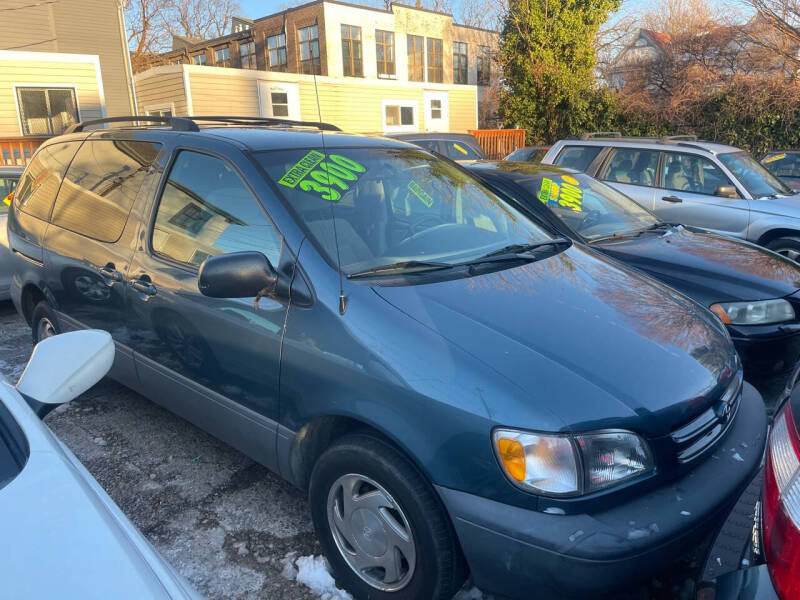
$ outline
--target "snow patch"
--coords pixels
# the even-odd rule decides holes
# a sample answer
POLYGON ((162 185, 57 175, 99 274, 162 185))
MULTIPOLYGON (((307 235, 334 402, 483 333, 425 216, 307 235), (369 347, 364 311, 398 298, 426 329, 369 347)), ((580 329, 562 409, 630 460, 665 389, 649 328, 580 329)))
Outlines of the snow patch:
POLYGON ((324 557, 311 555, 300 557, 295 560, 296 552, 290 552, 280 561, 283 565, 282 575, 286 578, 295 581, 306 586, 323 600, 353 600, 350 594, 336 587, 335 582, 328 569, 327 563, 324 557))

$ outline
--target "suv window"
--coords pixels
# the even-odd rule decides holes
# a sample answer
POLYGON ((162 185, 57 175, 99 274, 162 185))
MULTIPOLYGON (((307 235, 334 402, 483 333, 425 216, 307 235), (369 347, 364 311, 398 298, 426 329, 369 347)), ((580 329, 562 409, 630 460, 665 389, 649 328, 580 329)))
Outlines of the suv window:
POLYGON ((142 141, 118 140, 92 140, 84 143, 72 160, 58 194, 52 220, 54 225, 103 242, 115 242, 121 235, 133 204, 148 173, 160 150, 160 144, 142 141))
POLYGON ((606 181, 639 185, 651 187, 655 184, 656 174, 658 163, 659 151, 631 149, 613 149, 610 159, 602 171, 599 178, 606 181))
POLYGON ((281 238, 258 201, 231 165, 218 158, 192 151, 182 151, 175 160, 158 206, 152 237, 152 246, 156 252, 180 262, 198 266, 209 256, 241 251, 259 251, 264 253, 273 265, 278 265, 281 248, 281 238))
POLYGON ((710 160, 701 156, 690 154, 667 152, 664 159, 664 163, 659 187, 677 191, 685 191, 699 194, 714 195, 716 190, 720 186, 728 186, 732 185, 726 175, 710 160))
POLYGON ((556 158, 554 164, 575 169, 581 171, 585 171, 603 148, 602 146, 579 145, 577 146, 564 146, 556 158))
POLYGON ((39 150, 34 157, 24 173, 14 198, 14 206, 25 213, 43 220, 49 219, 51 209, 65 172, 80 142, 63 142, 49 145, 39 150))
POLYGON ((464 142, 440 139, 421 139, 413 141, 413 143, 429 150, 437 152, 453 160, 480 160, 482 157, 464 142))

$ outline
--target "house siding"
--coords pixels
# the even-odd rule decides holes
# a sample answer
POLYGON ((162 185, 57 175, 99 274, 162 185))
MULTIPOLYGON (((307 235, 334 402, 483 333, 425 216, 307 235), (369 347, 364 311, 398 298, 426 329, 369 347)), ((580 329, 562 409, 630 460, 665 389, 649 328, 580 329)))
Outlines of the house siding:
POLYGON ((139 114, 144 114, 151 110, 158 108, 169 108, 176 115, 188 115, 187 98, 183 76, 181 72, 155 74, 142 80, 136 79, 137 97, 139 105, 139 114))
POLYGON ((60 0, 56 2, 34 3, 29 0, 3 0, 4 10, 0 19, 0 50, 20 50, 36 52, 94 54, 99 57, 106 105, 107 116, 132 115, 134 108, 132 76, 129 63, 120 5, 117 0, 60 0))
MULTIPOLYGON (((74 62, 39 60, 20 60, 8 59, 9 53, 0 52, 0 137, 17 137, 22 135, 16 101, 15 86, 34 86, 75 87, 80 119, 85 120, 103 117, 103 106, 101 92, 101 85, 97 78, 96 57, 73 56, 74 62)), ((27 53, 35 57, 39 53, 27 53)))

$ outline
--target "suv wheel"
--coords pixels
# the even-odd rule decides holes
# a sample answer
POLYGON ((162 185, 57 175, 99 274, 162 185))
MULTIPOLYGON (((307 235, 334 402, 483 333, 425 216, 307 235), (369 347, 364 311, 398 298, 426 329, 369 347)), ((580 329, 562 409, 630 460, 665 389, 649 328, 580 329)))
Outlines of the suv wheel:
POLYGON ((449 519, 430 485, 412 464, 389 443, 368 434, 352 434, 341 439, 322 454, 312 472, 309 492, 313 521, 324 552, 338 582, 358 599, 382 600, 451 599, 462 584, 465 576, 464 561, 449 519))
POLYGON ((789 259, 796 262, 800 262, 800 238, 792 237, 782 237, 771 241, 765 246, 769 249, 784 256, 789 259))
POLYGON ((40 301, 34 308, 31 319, 32 339, 34 345, 47 338, 55 336, 61 332, 55 313, 49 304, 45 301, 40 301))

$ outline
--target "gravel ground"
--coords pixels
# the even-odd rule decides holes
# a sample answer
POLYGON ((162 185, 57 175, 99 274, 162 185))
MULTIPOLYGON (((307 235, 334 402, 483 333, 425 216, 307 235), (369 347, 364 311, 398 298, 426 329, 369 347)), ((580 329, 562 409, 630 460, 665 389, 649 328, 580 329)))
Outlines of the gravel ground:
MULTIPOLYGON (((306 587, 282 576, 283 560, 291 551, 303 556, 321 553, 314 535, 305 495, 245 456, 133 392, 107 379, 77 399, 48 415, 46 423, 74 453, 151 543, 203 594, 211 598, 271 598, 293 600, 320 598, 306 587)), ((0 373, 13 380, 20 375, 31 351, 30 330, 9 303, 0 302, 0 373)), ((625 595, 632 599, 690 598, 693 587, 690 575, 699 567, 701 549, 672 566, 647 586, 625 595)), ((783 381, 760 382, 760 390, 771 400, 783 386, 783 381)), ((463 597, 478 598, 477 589, 463 597)))

